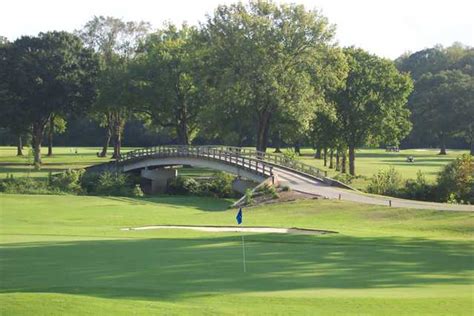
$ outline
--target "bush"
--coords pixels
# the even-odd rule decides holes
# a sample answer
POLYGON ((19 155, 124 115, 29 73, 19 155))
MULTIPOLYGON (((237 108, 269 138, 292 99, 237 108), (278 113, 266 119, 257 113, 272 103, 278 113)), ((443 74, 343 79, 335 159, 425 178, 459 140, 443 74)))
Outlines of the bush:
POLYGON ((233 186, 233 182, 236 178, 234 176, 223 172, 219 172, 214 175, 214 176, 211 182, 213 186, 211 186, 213 191, 217 196, 222 198, 227 197, 231 197, 234 195, 233 186))
POLYGON ((253 201, 253 194, 252 189, 248 188, 250 189, 246 189, 245 193, 244 197, 245 195, 245 203, 246 205, 250 205, 253 201))
POLYGON ((449 164, 445 166, 443 170, 438 174, 436 191, 438 196, 441 201, 448 201, 452 203, 456 202, 459 203, 474 203, 474 158, 466 153, 449 164))
POLYGON ((381 170, 371 178, 371 182, 369 184, 367 188, 368 192, 370 193, 395 196, 399 194, 400 188, 402 183, 402 179, 399 173, 392 167, 387 170, 381 170))
POLYGON ((53 176, 50 174, 48 179, 50 187, 55 190, 73 193, 81 193, 82 189, 81 186, 81 178, 84 173, 84 169, 72 170, 70 169, 66 171, 53 176))
POLYGON ((424 176, 421 171, 418 171, 416 180, 412 180, 410 179, 406 181, 401 193, 402 197, 410 199, 429 201, 434 200, 434 186, 430 185, 426 180, 424 176))
POLYGON ((94 194, 97 190, 98 180, 100 176, 100 173, 90 172, 85 172, 82 176, 80 182, 81 187, 83 191, 87 194, 94 194))
POLYGON ((96 189, 94 193, 98 195, 115 196, 133 196, 133 191, 134 185, 130 182, 127 174, 120 173, 114 172, 104 172, 99 175, 97 184, 96 189))
POLYGON ((268 195, 275 199, 279 197, 278 193, 276 191, 275 187, 266 183, 262 186, 255 190, 263 195, 268 195))
POLYGON ((339 173, 341 174, 337 174, 334 178, 336 180, 346 184, 351 184, 353 180, 357 178, 357 176, 354 176, 349 174, 339 173))
POLYGON ((39 180, 32 178, 27 177, 25 178, 13 178, 13 175, 12 175, 0 181, 0 192, 15 194, 56 194, 61 192, 53 191, 50 189, 45 181, 39 180))
POLYGON ((172 194, 199 194, 200 192, 200 184, 195 180, 196 179, 179 176, 170 180, 168 183, 167 189, 167 193, 172 194))
POLYGON ((178 176, 178 177, 168 182, 167 193, 172 194, 176 194, 210 196, 223 198, 232 197, 234 196, 234 192, 232 186, 235 177, 229 174, 222 172, 220 172, 215 174, 213 178, 208 181, 201 183, 197 182, 196 180, 191 178, 178 176))
POLYGON ((143 197, 144 195, 144 194, 140 186, 141 185, 136 184, 132 191, 132 196, 135 197, 143 197))

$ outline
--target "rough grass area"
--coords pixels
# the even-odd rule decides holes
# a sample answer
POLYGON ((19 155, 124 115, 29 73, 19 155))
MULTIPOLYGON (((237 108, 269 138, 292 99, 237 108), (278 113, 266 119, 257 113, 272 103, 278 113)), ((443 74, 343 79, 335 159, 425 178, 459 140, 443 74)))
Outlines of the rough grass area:
POLYGON ((119 231, 123 227, 172 224, 205 225, 234 225, 236 211, 227 208, 232 201, 189 197, 167 197, 143 199, 58 196, 0 195, 0 315, 157 315, 245 314, 344 315, 472 315, 473 257, 472 233, 474 224, 473 213, 406 210, 321 200, 310 200, 244 209, 244 225, 309 228, 335 230, 341 234, 318 236, 294 236, 270 234, 245 234, 248 273, 242 273, 241 236, 234 233, 207 233, 181 230, 149 231, 119 231))

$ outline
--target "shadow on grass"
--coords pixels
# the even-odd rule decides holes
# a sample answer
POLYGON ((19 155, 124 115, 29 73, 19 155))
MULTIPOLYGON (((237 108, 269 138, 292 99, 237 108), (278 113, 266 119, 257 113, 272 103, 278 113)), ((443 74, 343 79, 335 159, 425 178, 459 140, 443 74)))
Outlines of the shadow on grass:
POLYGON ((212 212, 226 211, 234 202, 230 199, 223 199, 208 197, 187 196, 183 196, 165 195, 150 197, 134 198, 124 197, 102 197, 104 198, 136 205, 142 205, 157 204, 155 205, 165 204, 169 205, 176 206, 176 208, 187 208, 191 207, 201 211, 212 212))
POLYGON ((164 299, 172 300, 187 297, 195 297, 217 292, 235 293, 247 291, 268 291, 316 289, 366 289, 408 287, 442 284, 470 284, 468 276, 472 271, 472 246, 465 242, 423 240, 419 239, 405 240, 386 238, 358 238, 343 236, 321 237, 299 236, 279 236, 269 234, 265 235, 246 235, 247 262, 248 272, 242 273, 242 250, 239 236, 210 237, 182 239, 165 238, 159 239, 81 241, 13 244, 0 249, 1 267, 0 293, 25 292, 48 292, 85 295, 111 298, 164 299))

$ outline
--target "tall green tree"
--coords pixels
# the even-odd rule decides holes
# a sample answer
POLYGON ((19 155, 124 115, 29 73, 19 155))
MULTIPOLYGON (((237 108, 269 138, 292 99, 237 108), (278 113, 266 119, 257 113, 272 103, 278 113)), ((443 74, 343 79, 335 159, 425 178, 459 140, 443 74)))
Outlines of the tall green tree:
POLYGON ((303 128, 307 129, 315 109, 324 98, 324 85, 344 77, 345 71, 338 62, 341 56, 333 43, 334 28, 318 11, 308 11, 301 5, 277 5, 269 1, 252 1, 245 5, 241 3, 225 6, 219 6, 204 25, 203 34, 208 43, 210 66, 209 71, 213 71, 214 75, 212 80, 217 94, 213 101, 218 103, 216 118, 229 107, 240 107, 242 112, 252 113, 252 124, 254 125, 257 150, 266 151, 271 127, 276 117, 290 116, 301 124, 303 128))
POLYGON ((412 90, 412 81, 408 75, 399 73, 393 62, 370 54, 362 50, 350 47, 345 52, 349 66, 349 73, 344 87, 338 90, 334 96, 337 115, 341 130, 341 135, 349 150, 349 171, 351 175, 355 175, 355 149, 370 142, 375 143, 388 140, 393 143, 399 141, 409 133, 410 129, 409 117, 410 113, 406 105, 408 97, 412 90))
POLYGON ((437 136, 440 146, 440 154, 446 154, 446 141, 448 137, 458 134, 464 135, 470 143, 471 147, 471 154, 473 151, 473 137, 472 133, 474 122, 474 77, 463 73, 459 70, 447 70, 434 75, 430 73, 424 75, 416 82, 415 91, 410 101, 417 105, 413 110, 413 114, 417 119, 417 128, 427 133, 433 134, 437 136))
MULTIPOLYGON (((458 70, 464 74, 474 77, 474 48, 457 43, 455 43, 447 48, 439 45, 410 54, 406 54, 402 56, 395 61, 399 70, 410 73, 415 82, 415 92, 412 96, 418 96, 409 98, 408 107, 413 113, 411 117, 414 127, 407 140, 408 144, 415 146, 430 146, 441 142, 440 135, 443 134, 443 143, 447 143, 449 139, 459 136, 465 136, 467 142, 470 143, 470 137, 463 133, 450 132, 446 134, 441 131, 435 131, 433 127, 426 128, 426 119, 422 110, 429 101, 423 100, 423 96, 430 98, 431 92, 427 91, 433 88, 426 82, 417 84, 424 76, 435 75, 448 70, 458 70)), ((438 113, 433 113, 434 116, 439 116, 444 114, 438 113)), ((452 124, 457 125, 456 121, 450 120, 452 124)), ((454 131, 459 126, 451 126, 454 131)), ((431 109, 436 112, 436 106, 431 109)), ((446 151, 443 148, 441 152, 446 151)))
POLYGON ((88 109, 96 96, 95 83, 97 72, 98 64, 91 50, 84 48, 83 44, 79 38, 69 33, 63 32, 40 33, 37 37, 23 36, 9 46, 5 54, 6 64, 6 98, 2 97, 0 103, 2 114, 22 121, 24 125, 30 127, 35 164, 41 164, 41 146, 46 125, 53 113, 63 115, 83 112, 88 109))
POLYGON ((95 104, 92 116, 107 130, 103 148, 100 155, 106 156, 108 146, 111 139, 114 145, 114 158, 120 157, 120 153, 123 130, 128 119, 133 115, 134 105, 131 100, 135 83, 130 76, 130 65, 136 56, 138 47, 149 31, 151 24, 144 22, 127 22, 111 17, 96 16, 86 24, 83 29, 76 32, 88 47, 93 49, 98 53, 100 60, 100 67, 98 85, 99 96, 95 104))
POLYGON ((174 132, 178 144, 189 145, 198 131, 198 116, 203 105, 205 87, 201 82, 201 71, 204 66, 201 59, 201 46, 199 42, 197 29, 184 24, 179 28, 171 24, 165 28, 149 36, 141 49, 141 55, 138 63, 140 68, 137 77, 142 76, 143 81, 141 85, 143 98, 143 111, 148 114, 154 124, 166 128, 171 128, 174 132))

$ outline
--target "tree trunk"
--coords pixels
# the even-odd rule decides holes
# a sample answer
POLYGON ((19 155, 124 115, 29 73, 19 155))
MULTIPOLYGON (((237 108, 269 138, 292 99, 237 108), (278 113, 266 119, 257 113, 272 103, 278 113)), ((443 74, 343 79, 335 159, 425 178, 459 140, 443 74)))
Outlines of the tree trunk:
POLYGON ((281 134, 280 130, 278 130, 275 140, 275 149, 274 153, 281 153, 281 134))
POLYGON ((349 145, 349 171, 350 175, 355 175, 355 148, 353 145, 349 145))
POLYGON ((324 160, 324 167, 328 166, 327 165, 327 148, 324 148, 323 152, 324 160))
POLYGON ((190 145, 189 134, 188 128, 187 124, 185 120, 181 120, 177 125, 176 127, 177 137, 178 137, 177 141, 179 145, 190 145))
POLYGON ((114 131, 114 142, 113 140, 114 146, 114 150, 112 158, 117 160, 120 159, 121 153, 121 133, 120 131, 116 131, 115 133, 114 131))
POLYGON ((298 143, 297 142, 294 146, 294 150, 296 155, 300 156, 301 154, 300 148, 300 144, 298 143))
POLYGON ((22 150, 23 146, 21 134, 19 137, 18 135, 17 151, 17 156, 23 156, 22 150))
POLYGON ((332 169, 334 168, 334 153, 333 149, 330 149, 330 153, 329 168, 332 169))
POLYGON ((321 159, 321 150, 322 152, 321 148, 317 148, 315 154, 314 158, 317 159, 321 159))
POLYGON ((108 149, 112 134, 111 127, 112 126, 107 126, 106 131, 106 135, 105 139, 104 144, 101 151, 99 155, 99 157, 106 157, 108 149))
POLYGON ((335 167, 336 171, 340 171, 340 154, 338 149, 336 152, 336 163, 335 167))
POLYGON ((347 172, 346 169, 347 164, 346 159, 347 161, 347 155, 346 150, 344 150, 342 151, 341 172, 345 174, 347 172))
POLYGON ((269 124, 270 120, 270 114, 265 114, 265 113, 261 115, 261 116, 258 123, 257 138, 257 145, 256 147, 257 151, 266 152, 268 141, 269 124))
POLYGON ((49 121, 48 138, 48 152, 47 156, 52 156, 53 152, 52 151, 53 133, 54 129, 54 117, 55 116, 51 115, 49 121))
POLYGON ((440 137, 440 150, 439 155, 445 155, 447 154, 446 149, 446 141, 445 136, 443 133, 440 137))
POLYGON ((118 118, 114 121, 113 138, 114 150, 112 158, 117 160, 120 159, 121 155, 121 141, 122 137, 121 136, 124 124, 120 118, 118 118))
POLYGON ((44 124, 39 123, 35 123, 33 124, 32 135, 32 145, 34 156, 34 164, 39 166, 42 162, 41 155, 41 147, 44 130, 44 124))

